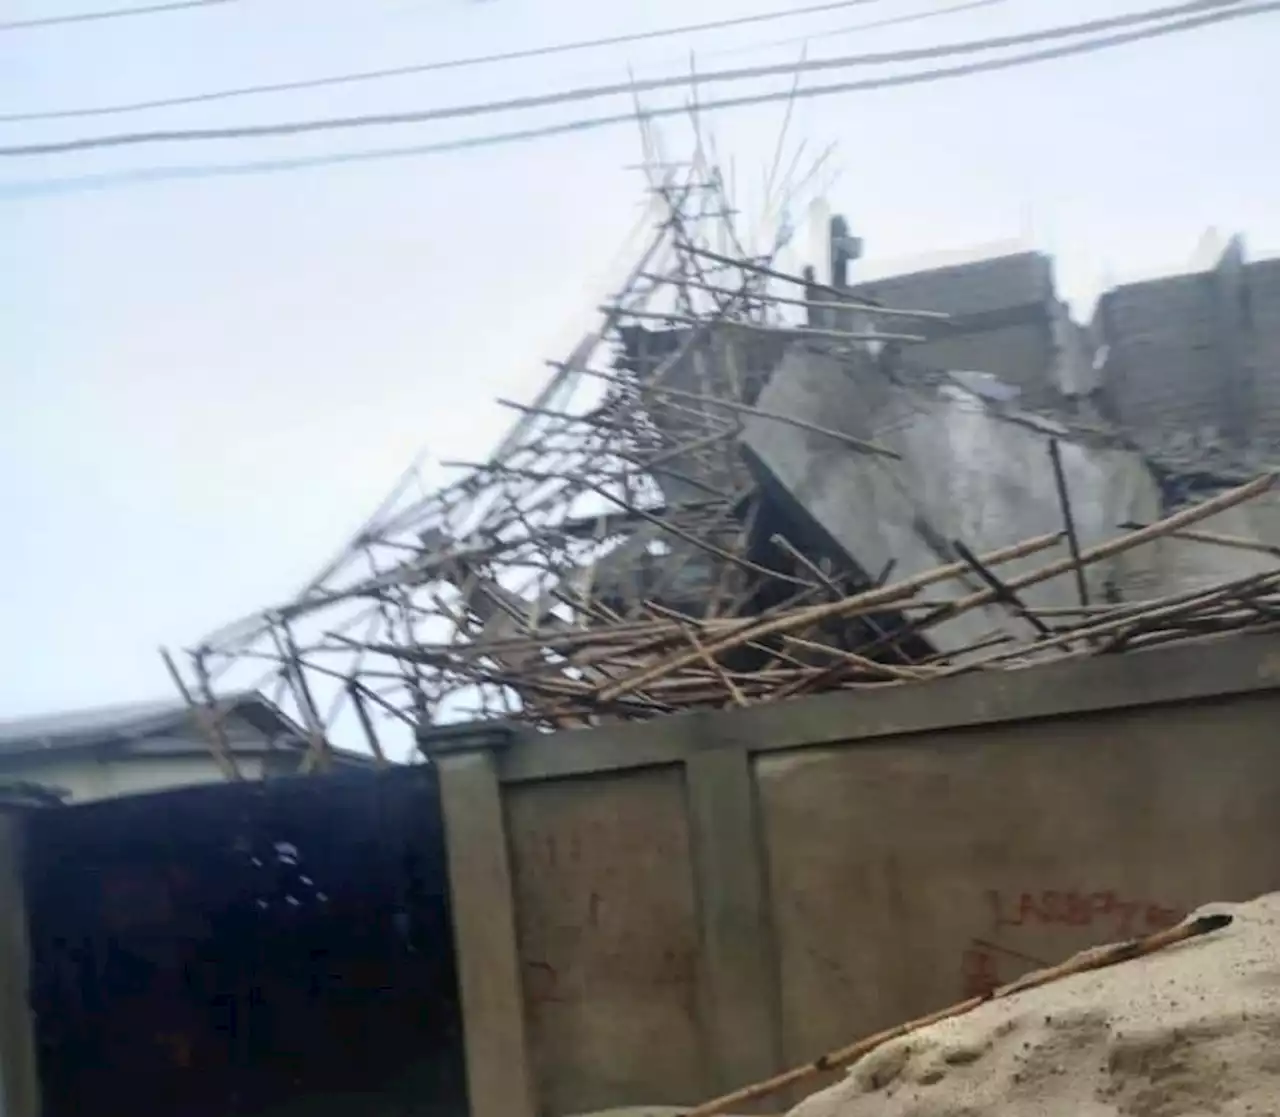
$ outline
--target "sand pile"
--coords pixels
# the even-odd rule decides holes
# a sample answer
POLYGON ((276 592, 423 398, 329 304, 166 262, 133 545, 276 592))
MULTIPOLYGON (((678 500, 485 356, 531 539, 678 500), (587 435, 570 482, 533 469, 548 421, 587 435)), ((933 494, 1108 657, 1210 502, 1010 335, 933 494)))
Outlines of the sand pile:
POLYGON ((1280 1114, 1280 893, 1242 905, 1214 905, 1204 911, 1230 911, 1236 921, 1224 930, 1153 955, 1000 1000, 881 1047, 855 1064, 842 1082, 808 1099, 792 1111, 791 1117, 1129 1117, 1280 1114))

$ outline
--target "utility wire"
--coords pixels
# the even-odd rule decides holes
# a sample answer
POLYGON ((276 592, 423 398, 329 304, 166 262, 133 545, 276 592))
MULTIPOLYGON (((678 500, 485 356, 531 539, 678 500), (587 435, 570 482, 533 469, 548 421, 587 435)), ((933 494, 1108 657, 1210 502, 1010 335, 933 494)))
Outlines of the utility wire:
MULTIPOLYGON (((316 79, 279 85, 267 85, 112 105, 6 114, 0 113, 0 124, 127 114, 137 112, 235 98, 404 75, 402 70, 394 70, 316 79)), ((1008 0, 967 0, 953 5, 918 12, 849 24, 819 32, 755 42, 698 52, 698 58, 715 58, 754 52, 805 43, 816 38, 828 39, 857 32, 873 30, 945 17, 967 11, 1006 3, 1008 0)), ((478 65, 491 59, 487 57, 425 64, 428 69, 478 65)), ((796 9, 779 15, 801 15, 806 9, 796 9)), ((583 44, 570 44, 568 49, 577 49, 583 44)), ((685 66, 688 60, 682 59, 676 65, 685 66)), ((864 4, 870 0, 855 0, 864 4)))
MULTIPOLYGON (((686 86, 689 80, 687 75, 618 83, 501 100, 403 112, 217 128, 122 133, 2 147, 0 157, 40 155, 91 149, 172 142, 197 142, 300 134, 360 128, 404 125, 550 106, 572 102, 686 86)), ((1164 25, 1175 30, 1217 22, 1254 10, 1240 7, 1242 0, 1195 0, 1181 5, 1030 32, 938 46, 700 73, 697 80, 702 84, 778 76, 863 65, 908 62, 992 50, 1123 27, 1200 12, 1209 13, 1184 22, 1164 25)), ((1137 38, 1162 31, 1162 26, 1137 33, 1137 38)), ((720 104, 759 103, 746 97, 720 104)))
POLYGON ((59 25, 92 22, 170 12, 235 2, 235 0, 173 0, 169 2, 121 9, 98 10, 22 20, 0 21, 0 32, 29 30, 59 25))
MULTIPOLYGON (((0 122, 80 117, 117 114, 211 102, 227 99, 381 80, 397 77, 529 59, 767 22, 865 5, 879 0, 827 0, 827 2, 783 10, 653 30, 482 55, 472 56, 308 79, 234 88, 190 95, 93 107, 0 116, 0 122)), ((186 4, 229 2, 225 0, 186 0, 186 4)))
MULTIPOLYGON (((58 188, 80 188, 147 181, 225 177, 344 165, 375 160, 433 155, 551 137, 635 122, 633 113, 583 119, 528 129, 405 147, 357 151, 332 155, 197 166, 172 166, 40 182, 15 184, 0 191, 11 196, 46 193, 58 188)), ((1196 17, 1155 27, 1131 31, 1004 58, 979 61, 953 67, 871 79, 703 102, 698 108, 701 113, 753 106, 793 99, 819 97, 922 84, 1026 66, 1046 61, 1094 52, 1235 19, 1280 10, 1280 0, 1235 10, 1196 17)), ((645 119, 684 115, 688 110, 682 106, 668 106, 644 112, 645 119)))
POLYGON ((698 50, 697 55, 699 60, 737 55, 788 46, 800 46, 856 32, 890 27, 941 18, 967 11, 1006 3, 1008 0, 966 0, 964 2, 917 12, 856 23, 809 33, 707 50, 698 50))

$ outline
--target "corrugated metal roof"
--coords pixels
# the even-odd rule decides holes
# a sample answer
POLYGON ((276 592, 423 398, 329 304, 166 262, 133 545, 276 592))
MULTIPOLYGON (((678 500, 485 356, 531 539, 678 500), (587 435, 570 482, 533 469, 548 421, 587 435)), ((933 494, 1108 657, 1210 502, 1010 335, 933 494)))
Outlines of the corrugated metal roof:
MULTIPOLYGON (((9 720, 0 720, 0 757, 52 750, 73 750, 144 739, 177 730, 191 735, 194 742, 203 739, 190 721, 190 713, 184 701, 176 698, 95 708, 9 720)), ((241 692, 219 698, 219 708, 244 720, 262 736, 262 744, 281 749, 307 749, 306 733, 282 710, 258 692, 241 692)), ((373 756, 331 747, 332 756, 343 766, 373 766, 373 756)))

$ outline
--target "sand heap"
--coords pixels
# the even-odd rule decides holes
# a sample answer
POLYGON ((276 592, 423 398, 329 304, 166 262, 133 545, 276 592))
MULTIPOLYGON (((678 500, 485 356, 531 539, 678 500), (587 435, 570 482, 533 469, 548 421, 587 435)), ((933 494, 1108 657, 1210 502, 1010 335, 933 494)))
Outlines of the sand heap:
POLYGON ((1236 921, 1224 930, 1144 958, 1012 996, 881 1047, 854 1065, 844 1081, 811 1097, 792 1111, 791 1117, 1149 1117, 1280 1115, 1280 894, 1271 894, 1243 905, 1216 905, 1204 911, 1230 911, 1236 921))

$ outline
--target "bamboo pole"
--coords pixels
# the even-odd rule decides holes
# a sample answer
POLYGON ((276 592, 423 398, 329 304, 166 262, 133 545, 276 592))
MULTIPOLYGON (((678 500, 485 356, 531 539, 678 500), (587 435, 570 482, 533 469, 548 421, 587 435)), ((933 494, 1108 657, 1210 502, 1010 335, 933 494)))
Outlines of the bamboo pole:
POLYGON ((1129 627, 1137 628, 1152 621, 1167 621, 1256 586, 1268 587, 1280 582, 1280 571, 1272 575, 1253 575, 1221 585, 1160 599, 1147 609, 1130 612, 1120 617, 1095 621, 1075 627, 1030 645, 1002 650, 978 660, 956 665, 942 671, 941 675, 957 674, 980 668, 988 667, 1083 639, 1094 639, 1122 632, 1129 627))
POLYGON ((931 668, 907 667, 884 663, 870 659, 853 652, 822 643, 784 634, 782 638, 788 645, 825 654, 831 657, 872 674, 878 674, 890 679, 901 681, 918 681, 931 676, 931 668))
MULTIPOLYGON (((1273 485, 1280 472, 1272 471, 1236 488, 1174 514, 1137 531, 1105 541, 1080 553, 1078 562, 1072 555, 1014 578, 1005 583, 1007 590, 1016 591, 1045 581, 1076 569, 1162 538, 1187 525, 1215 515, 1261 494, 1273 485)), ((990 604, 1000 596, 995 590, 983 590, 958 599, 925 618, 908 625, 900 635, 923 633, 935 625, 954 618, 972 609, 990 604)))
POLYGON ((363 699, 360 685, 352 678, 346 682, 346 689, 369 747, 375 758, 376 766, 380 769, 387 767, 387 759, 369 713, 363 699))
MULTIPOLYGON (((751 332, 793 335, 800 337, 818 337, 860 342, 877 341, 922 342, 929 339, 919 334, 884 333, 875 331, 859 332, 796 326, 773 323, 760 323, 736 319, 725 319, 714 323, 718 329, 740 329, 751 332)), ((601 312, 616 310, 620 317, 657 321, 673 325, 702 326, 706 320, 698 316, 678 312, 625 310, 607 307, 600 307, 601 312)))
MULTIPOLYGON (((205 735, 208 740, 214 760, 227 779, 234 781, 242 780, 243 776, 235 760, 212 700, 211 691, 206 694, 206 700, 210 702, 210 708, 206 709, 198 703, 183 680, 170 653, 167 648, 160 648, 160 654, 170 676, 188 708, 197 726, 205 735)), ((203 689, 207 684, 208 675, 202 664, 198 671, 203 689)))
POLYGON ((901 461, 901 454, 878 444, 795 417, 764 409, 738 401, 666 387, 657 387, 651 390, 656 394, 675 396, 755 417, 788 425, 826 437, 860 451, 901 461))
POLYGON ((884 1044, 945 1020, 965 1015, 990 1000, 1003 999, 1017 993, 1044 986, 1069 976, 1090 972, 1156 953, 1171 946, 1223 929, 1232 923, 1233 917, 1227 913, 1202 916, 1148 936, 1081 952, 1057 965, 1033 972, 1001 987, 988 996, 974 997, 831 1051, 806 1064, 708 1101, 686 1112, 682 1117, 715 1117, 830 1071, 846 1068, 884 1044))
MULTIPOLYGON (((795 630, 830 619, 850 615, 854 610, 874 604, 886 605, 936 582, 947 580, 970 569, 969 563, 959 562, 941 566, 890 586, 759 623, 745 622, 742 627, 703 647, 709 654, 717 654, 751 640, 795 630)), ((1080 564, 1096 562, 1144 544, 1237 505, 1268 490, 1280 474, 1273 471, 1207 501, 1174 514, 1143 529, 1103 542, 1080 553, 1080 564)), ((690 652, 661 661, 644 670, 616 681, 599 690, 596 697, 606 702, 683 667, 700 657, 690 652)), ((999 599, 998 591, 987 589, 963 597, 924 621, 895 634, 895 640, 999 599)), ((978 557, 986 567, 1027 556, 1057 543, 1062 537, 1061 531, 978 557)), ((1073 570, 1078 562, 1070 556, 1005 582, 1007 589, 1014 592, 1073 570)))
MULTIPOLYGON (((864 313, 870 316, 903 317, 931 321, 948 321, 952 316, 944 312, 912 310, 884 307, 856 301, 826 302, 781 296, 760 288, 743 297, 744 302, 753 303, 787 305, 813 309, 864 313)), ((733 295, 738 294, 730 289, 713 285, 687 281, 688 286, 713 294, 733 295)), ((644 273, 640 276, 661 285, 670 283, 671 279, 652 273, 644 273)))
MULTIPOLYGON (((737 623, 728 633, 704 647, 710 653, 715 654, 770 635, 802 629, 826 620, 842 618, 882 609, 927 587, 968 572, 970 568, 965 562, 953 562, 930 570, 898 583, 864 592, 838 601, 817 605, 759 622, 751 618, 737 623)), ((602 689, 597 696, 601 701, 608 701, 700 659, 697 653, 686 653, 654 664, 646 670, 624 678, 602 689)), ((981 556, 986 565, 991 566, 1033 554, 1059 543, 1062 532, 1053 532, 981 556)))
POLYGON ((734 704, 739 707, 746 707, 749 703, 741 690, 719 662, 707 652, 698 639, 694 630, 690 627, 686 629, 685 634, 688 641, 726 689, 734 704))
MULTIPOLYGON (((1251 552, 1280 558, 1280 546, 1244 537, 1214 532, 1189 529, 1170 533, 1173 538, 1251 552)), ((1133 530, 1143 528, 1143 523, 1130 522, 1119 526, 1133 530)))

